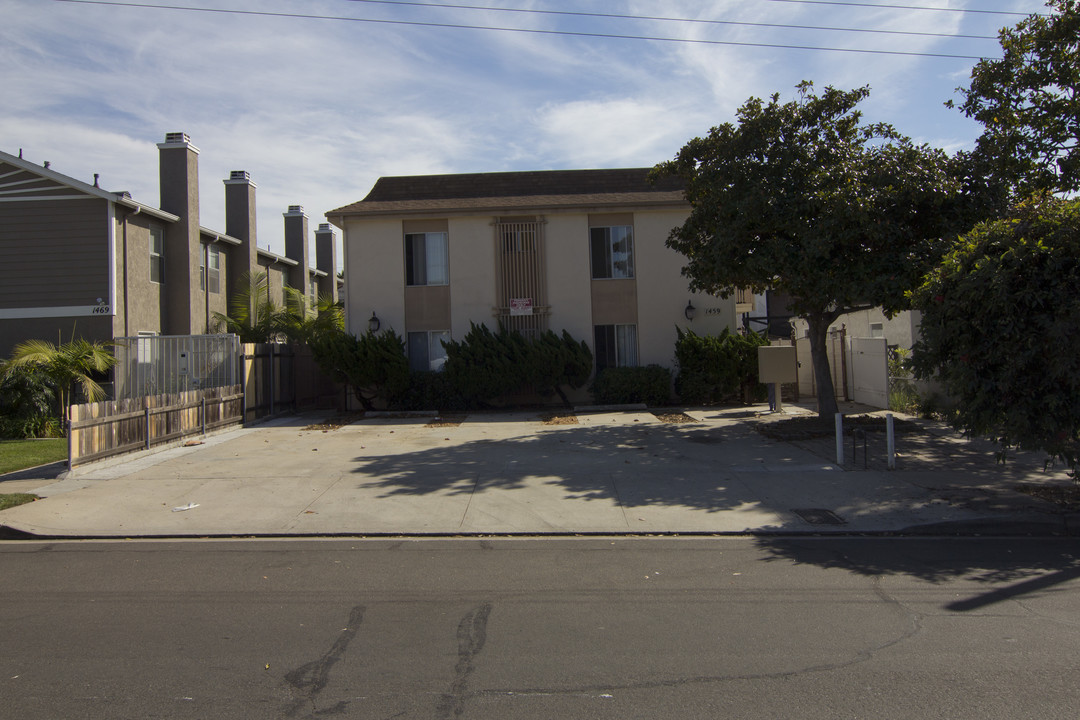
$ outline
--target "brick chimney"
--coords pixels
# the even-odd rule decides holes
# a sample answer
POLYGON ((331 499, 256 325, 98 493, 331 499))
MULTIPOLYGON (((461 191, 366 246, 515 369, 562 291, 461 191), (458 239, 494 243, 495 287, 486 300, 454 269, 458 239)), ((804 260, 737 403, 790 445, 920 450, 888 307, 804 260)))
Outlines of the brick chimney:
POLYGON ((242 244, 238 247, 230 248, 227 263, 228 293, 233 293, 247 284, 247 277, 259 272, 257 257, 256 208, 256 184, 252 182, 248 171, 238 170, 230 172, 230 177, 224 180, 225 192, 226 234, 239 239, 242 244))
POLYGON ((308 219, 301 205, 290 205, 287 212, 283 214, 284 222, 285 257, 296 261, 299 265, 289 268, 287 281, 289 286, 302 292, 305 299, 309 296, 308 235, 308 219))
POLYGON ((179 216, 179 221, 165 227, 164 268, 164 287, 166 303, 166 324, 162 331, 169 334, 196 334, 204 329, 195 325, 205 317, 205 300, 201 294, 189 292, 199 276, 200 244, 199 211, 198 160, 199 151, 184 132, 169 132, 162 143, 158 143, 160 204, 162 210, 179 216))
POLYGON ((333 302, 338 302, 338 295, 336 249, 336 239, 329 223, 321 223, 315 233, 316 261, 316 269, 327 273, 327 277, 319 277, 318 295, 332 298, 333 302))

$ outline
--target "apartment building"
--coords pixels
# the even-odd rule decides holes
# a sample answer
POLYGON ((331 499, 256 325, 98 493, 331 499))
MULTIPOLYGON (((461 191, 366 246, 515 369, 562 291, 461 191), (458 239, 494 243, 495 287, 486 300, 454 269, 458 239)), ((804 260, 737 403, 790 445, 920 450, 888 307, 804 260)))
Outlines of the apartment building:
POLYGON ((592 346, 597 368, 657 364, 672 367, 677 326, 712 335, 735 327, 735 300, 691 293, 681 272, 685 259, 664 244, 671 229, 685 221, 690 209, 678 182, 673 178, 654 185, 648 181, 649 168, 515 172, 380 178, 365 199, 326 214, 331 223, 342 230, 346 285, 345 304, 349 331, 359 335, 371 328, 391 328, 405 339, 411 367, 438 370, 445 357, 440 341, 450 338, 460 341, 473 323, 530 333, 565 330, 592 346))
POLYGON ((227 313, 229 297, 239 288, 246 273, 267 272, 272 299, 280 305, 285 285, 302 290, 309 298, 319 293, 338 298, 334 233, 326 223, 315 232, 316 267, 309 267, 307 218, 301 206, 291 206, 284 215, 286 251, 285 257, 257 247, 255 187, 247 171, 233 171, 225 181, 226 226, 223 231, 201 226, 199 213, 198 150, 185 133, 169 133, 159 147, 160 200, 157 206, 135 200, 128 193, 107 191, 98 186, 50 170, 49 163, 34 163, 18 155, 0 152, 0 356, 6 357, 17 343, 33 338, 64 342, 75 336, 103 342, 121 336, 203 334, 213 329, 213 312, 227 313))

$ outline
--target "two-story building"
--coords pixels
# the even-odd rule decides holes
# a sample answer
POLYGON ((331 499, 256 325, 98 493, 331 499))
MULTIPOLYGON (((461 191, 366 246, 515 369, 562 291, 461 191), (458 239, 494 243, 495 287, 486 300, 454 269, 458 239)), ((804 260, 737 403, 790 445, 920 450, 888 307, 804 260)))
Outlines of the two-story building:
POLYGON ((380 178, 365 199, 327 213, 327 218, 343 232, 346 313, 349 331, 360 335, 372 327, 391 328, 405 339, 411 367, 436 370, 446 357, 440 341, 463 338, 473 323, 530 333, 563 330, 591 345, 597 368, 657 364, 672 367, 677 325, 705 335, 735 328, 735 300, 691 293, 681 271, 686 259, 664 245, 670 231, 688 217, 690 208, 676 178, 650 184, 648 168, 514 172, 380 178))
POLYGON ((224 232, 201 226, 199 214, 198 151, 185 133, 169 133, 159 145, 160 206, 133 200, 128 193, 106 191, 94 182, 83 182, 21 157, 0 151, 0 358, 7 357, 18 342, 34 338, 64 343, 75 336, 103 342, 126 336, 203 334, 213 329, 215 312, 228 314, 230 295, 240 288, 246 274, 262 271, 268 274, 271 298, 280 306, 285 285, 301 290, 308 298, 320 294, 338 297, 334 233, 326 223, 315 233, 316 267, 309 267, 307 218, 300 206, 291 206, 284 215, 286 254, 281 256, 257 247, 255 185, 246 171, 233 171, 225 181, 226 225, 224 232))

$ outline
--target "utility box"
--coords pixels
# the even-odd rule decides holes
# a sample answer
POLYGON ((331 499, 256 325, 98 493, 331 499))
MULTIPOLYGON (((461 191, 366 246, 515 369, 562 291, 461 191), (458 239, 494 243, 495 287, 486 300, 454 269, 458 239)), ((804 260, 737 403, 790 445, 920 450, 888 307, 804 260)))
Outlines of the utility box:
POLYGON ((760 346, 757 348, 758 354, 758 360, 759 382, 767 384, 797 383, 797 361, 796 348, 792 346, 760 346))

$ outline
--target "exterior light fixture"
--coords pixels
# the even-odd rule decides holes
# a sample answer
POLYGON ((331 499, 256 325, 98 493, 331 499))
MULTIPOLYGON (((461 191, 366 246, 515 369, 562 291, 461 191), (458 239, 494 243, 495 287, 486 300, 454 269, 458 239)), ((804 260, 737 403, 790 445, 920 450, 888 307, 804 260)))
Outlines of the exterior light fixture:
POLYGON ((696 307, 691 304, 693 303, 689 301, 684 311, 684 314, 687 320, 693 320, 695 316, 697 311, 696 307))
POLYGON ((381 325, 381 322, 373 310, 371 317, 368 322, 368 328, 369 332, 374 333, 380 329, 381 325))

